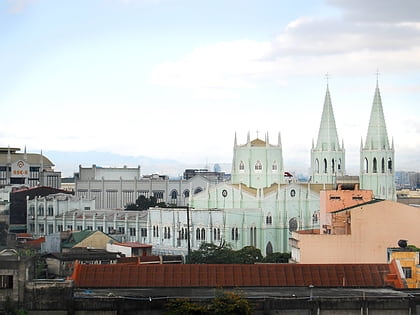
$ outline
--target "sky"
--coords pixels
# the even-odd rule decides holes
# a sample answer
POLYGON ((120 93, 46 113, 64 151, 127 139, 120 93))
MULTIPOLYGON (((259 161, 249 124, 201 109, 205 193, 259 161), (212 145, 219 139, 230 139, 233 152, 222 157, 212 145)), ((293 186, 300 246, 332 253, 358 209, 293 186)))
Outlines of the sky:
MULTIPOLYGON (((396 170, 420 171, 420 0, 125 0, 0 0, 0 105, 1 109, 0 146, 26 147, 28 152, 42 152, 56 164, 56 170, 65 170, 48 152, 79 153, 73 165, 85 165, 82 152, 112 153, 128 157, 144 156, 154 159, 177 161, 186 165, 205 165, 211 163, 231 163, 235 133, 239 144, 245 144, 248 131, 252 138, 268 133, 270 142, 276 145, 279 132, 282 140, 285 170, 303 172, 310 168, 310 149, 318 134, 327 83, 329 87, 339 137, 345 144, 347 173, 358 174, 360 145, 366 136, 375 87, 378 80, 390 142, 395 141, 396 170)), ((98 164, 107 164, 98 157, 98 164)))

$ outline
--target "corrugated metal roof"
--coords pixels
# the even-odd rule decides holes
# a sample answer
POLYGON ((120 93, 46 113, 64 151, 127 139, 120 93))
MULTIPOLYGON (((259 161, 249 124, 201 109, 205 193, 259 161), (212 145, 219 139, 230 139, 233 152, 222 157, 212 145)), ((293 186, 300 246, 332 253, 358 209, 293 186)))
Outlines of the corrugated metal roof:
POLYGON ((76 287, 211 287, 288 286, 344 287, 383 287, 391 285, 397 287, 401 284, 399 278, 391 264, 261 264, 249 265, 221 264, 214 265, 208 264, 200 264, 194 265, 184 264, 178 265, 174 264, 164 265, 129 265, 125 264, 103 265, 87 265, 77 264, 72 275, 76 287))

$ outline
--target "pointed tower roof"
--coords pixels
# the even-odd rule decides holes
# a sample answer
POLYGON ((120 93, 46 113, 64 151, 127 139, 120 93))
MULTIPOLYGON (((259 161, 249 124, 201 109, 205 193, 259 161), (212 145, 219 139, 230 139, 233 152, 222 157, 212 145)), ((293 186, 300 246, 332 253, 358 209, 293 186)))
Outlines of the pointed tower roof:
POLYGON ((336 150, 340 149, 338 137, 332 105, 330 95, 328 84, 327 86, 324 104, 320 126, 317 141, 316 150, 336 150))
POLYGON ((370 118, 368 130, 364 148, 373 150, 380 149, 390 149, 387 131, 385 121, 381 99, 379 87, 377 81, 373 103, 370 118))

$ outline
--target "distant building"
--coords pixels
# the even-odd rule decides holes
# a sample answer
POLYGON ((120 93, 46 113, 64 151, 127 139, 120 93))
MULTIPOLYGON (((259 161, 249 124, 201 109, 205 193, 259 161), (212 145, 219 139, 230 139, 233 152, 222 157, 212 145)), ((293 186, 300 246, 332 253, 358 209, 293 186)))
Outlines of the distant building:
POLYGON ((36 186, 47 186, 59 189, 61 185, 61 172, 54 171, 54 164, 46 157, 42 154, 32 153, 27 153, 25 148, 24 152, 20 154, 20 148, 8 148, 2 147, 0 150, 0 187, 12 185, 35 187, 36 186))
MULTIPOLYGON (((420 288, 420 278, 419 251, 414 250, 408 247, 395 247, 391 248, 388 248, 388 261, 398 260, 401 266, 402 271, 408 288, 420 288)), ((406 240, 400 240, 400 242, 406 242, 406 240)))
POLYGON ((114 252, 123 254, 126 258, 127 257, 152 256, 152 245, 148 244, 144 244, 136 242, 122 242, 124 243, 116 242, 110 242, 106 244, 106 250, 109 252, 114 252))
POLYGON ((122 167, 124 168, 104 168, 93 165, 89 168, 79 166, 79 172, 76 177, 75 190, 77 196, 90 199, 95 199, 97 208, 108 209, 123 209, 126 205, 134 203, 141 194, 147 198, 152 196, 156 198, 158 202, 162 202, 176 206, 185 206, 188 202, 190 194, 195 194, 206 189, 208 185, 218 182, 218 177, 215 178, 213 173, 208 179, 205 174, 199 174, 188 179, 171 179, 165 175, 160 175, 156 174, 141 176, 140 171, 140 167, 134 168, 122 167))

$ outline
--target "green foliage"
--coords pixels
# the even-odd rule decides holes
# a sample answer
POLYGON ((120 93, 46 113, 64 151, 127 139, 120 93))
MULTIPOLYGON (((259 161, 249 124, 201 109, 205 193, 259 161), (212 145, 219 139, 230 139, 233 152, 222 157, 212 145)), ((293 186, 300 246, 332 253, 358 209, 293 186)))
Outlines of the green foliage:
POLYGON ((191 252, 187 259, 188 263, 199 264, 253 264, 262 261, 262 255, 260 250, 254 247, 250 246, 245 247, 240 250, 236 251, 231 249, 229 245, 224 244, 219 246, 214 244, 208 243, 202 243, 199 249, 191 252))
POLYGON ((4 310, 2 311, 0 311, 0 314, 3 315, 23 315, 27 314, 25 310, 21 309, 18 309, 18 308, 15 302, 8 296, 7 295, 5 302, 3 303, 3 307, 0 307, 4 310))
POLYGON ((288 263, 290 258, 291 258, 291 254, 289 253, 285 253, 275 252, 271 254, 270 254, 263 258, 262 262, 265 263, 288 263))
POLYGON ((168 302, 166 306, 166 310, 165 314, 172 315, 188 315, 203 314, 207 314, 207 307, 193 303, 186 299, 176 299, 168 302))
POLYGON ((420 248, 419 248, 414 245, 409 245, 406 247, 413 251, 418 252, 420 251, 420 248))
POLYGON ((216 293, 215 298, 206 305, 198 304, 185 299, 178 299, 169 301, 166 306, 166 310, 165 314, 183 315, 186 314, 190 315, 197 314, 205 315, 216 314, 227 314, 248 315, 252 313, 252 306, 242 295, 232 292, 225 292, 221 291, 216 293))
POLYGON ((125 210, 146 210, 150 208, 150 207, 161 206, 159 207, 166 206, 166 204, 164 203, 159 203, 158 205, 156 197, 152 196, 150 198, 146 198, 144 195, 140 195, 137 199, 135 203, 130 203, 125 206, 125 210))

